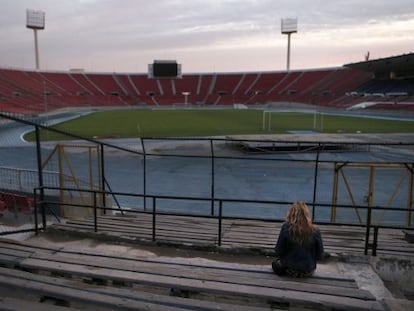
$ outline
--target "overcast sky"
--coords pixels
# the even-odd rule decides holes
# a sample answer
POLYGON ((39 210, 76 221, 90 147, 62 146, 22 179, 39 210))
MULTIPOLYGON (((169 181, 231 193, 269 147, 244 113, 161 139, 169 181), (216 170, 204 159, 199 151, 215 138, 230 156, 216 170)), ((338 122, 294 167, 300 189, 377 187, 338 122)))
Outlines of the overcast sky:
POLYGON ((177 60, 182 66, 183 73, 198 72, 224 72, 286 70, 287 36, 281 34, 281 18, 293 17, 298 18, 298 33, 291 36, 291 69, 318 68, 340 66, 346 63, 362 61, 368 50, 372 59, 414 52, 414 0, 0 0, 0 66, 34 69, 35 65, 33 31, 26 28, 26 9, 43 10, 46 14, 46 28, 38 33, 41 70, 67 70, 71 68, 83 68, 88 71, 107 72, 146 72, 148 64, 155 59, 177 60))

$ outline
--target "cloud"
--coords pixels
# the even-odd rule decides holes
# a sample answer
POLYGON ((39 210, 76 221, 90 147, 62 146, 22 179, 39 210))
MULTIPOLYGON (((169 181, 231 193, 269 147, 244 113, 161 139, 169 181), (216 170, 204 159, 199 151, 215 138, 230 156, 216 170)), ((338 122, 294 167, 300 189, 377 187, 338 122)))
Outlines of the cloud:
MULTIPOLYGON (((356 0, 312 0, 208 0, 155 0, 75 0, 67 1, 45 0, 2 0, 4 11, 0 20, 0 41, 8 43, 0 47, 1 58, 0 66, 25 66, 32 63, 33 35, 25 27, 25 8, 40 9, 46 11, 46 29, 39 34, 41 61, 49 69, 66 69, 70 66, 90 68, 97 70, 126 70, 131 63, 145 70, 147 62, 153 58, 174 56, 191 65, 191 69, 203 68, 207 58, 218 67, 241 70, 255 66, 266 67, 266 61, 272 69, 275 63, 272 54, 282 58, 285 53, 286 37, 280 34, 280 19, 286 17, 298 17, 298 32, 292 39, 292 53, 313 51, 314 55, 309 55, 296 62, 297 66, 305 66, 322 67, 326 58, 319 57, 327 51, 342 56, 345 49, 349 58, 362 54, 367 49, 379 49, 390 51, 392 46, 397 53, 407 52, 413 41, 412 33, 414 17, 411 0, 378 1, 356 0), (200 58, 200 65, 195 61, 200 58)), ((332 55, 338 65, 346 63, 332 55)), ((280 60, 280 68, 285 67, 280 60)))

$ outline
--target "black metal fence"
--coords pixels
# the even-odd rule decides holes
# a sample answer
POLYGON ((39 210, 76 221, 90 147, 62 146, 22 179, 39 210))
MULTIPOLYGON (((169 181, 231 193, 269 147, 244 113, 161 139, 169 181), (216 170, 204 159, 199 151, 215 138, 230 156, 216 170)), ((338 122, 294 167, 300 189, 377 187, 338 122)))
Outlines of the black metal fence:
MULTIPOLYGON (((223 229, 223 220, 236 219, 271 222, 283 222, 282 218, 240 217, 226 216, 226 208, 232 204, 244 204, 278 206, 290 206, 292 202, 280 201, 271 201, 239 200, 220 198, 192 197, 141 195, 129 193, 112 193, 99 191, 81 190, 81 192, 90 195, 92 199, 90 204, 64 203, 65 207, 74 208, 79 208, 85 210, 90 209, 90 214, 93 218, 93 230, 95 233, 99 232, 99 215, 110 214, 114 212, 118 212, 122 214, 126 211, 129 215, 148 214, 152 215, 152 223, 151 227, 152 235, 152 241, 157 241, 157 216, 162 215, 178 216, 213 219, 217 221, 217 246, 220 247, 222 243, 223 229), (210 214, 190 214, 167 212, 158 209, 158 203, 163 200, 176 201, 209 202, 213 208, 210 214), (101 198, 108 195, 115 196, 123 196, 140 197, 150 202, 146 210, 140 209, 131 209, 125 210, 119 207, 106 207, 101 198)), ((34 189, 35 205, 34 216, 35 214, 35 225, 33 229, 37 235, 40 231, 46 231, 48 226, 46 219, 47 214, 54 208, 62 206, 61 200, 52 194, 59 191, 79 192, 79 189, 71 188, 39 187, 34 189)), ((378 210, 382 211, 385 208, 375 207, 369 207, 363 222, 358 224, 346 222, 314 222, 320 225, 345 226, 357 227, 365 229, 364 250, 366 256, 371 249, 372 255, 376 256, 378 244, 378 234, 380 229, 412 229, 411 227, 407 227, 387 225, 380 225, 372 223, 373 213, 378 210)), ((321 208, 331 207, 327 204, 319 204, 314 206, 314 210, 321 208)), ((341 205, 340 207, 344 209, 355 209, 354 205, 341 205)), ((398 209, 406 213, 407 209, 398 209)), ((304 202, 310 205, 311 202, 304 202)))
MULTIPOLYGON (((217 240, 220 247, 223 219, 233 218, 269 221, 283 221, 286 210, 292 202, 298 200, 305 201, 311 207, 314 221, 321 224, 360 226, 366 229, 365 254, 371 246, 374 253, 379 229, 384 228, 413 229, 413 160, 414 141, 351 141, 298 139, 294 140, 267 138, 257 139, 232 137, 220 138, 139 138, 121 145, 114 141, 89 139, 33 122, 1 114, 0 116, 24 124, 34 130, 36 139, 31 156, 35 159, 35 167, 26 168, 37 172, 36 185, 28 189, 20 189, 35 197, 33 227, 21 229, 21 232, 47 230, 47 216, 58 220, 63 216, 59 210, 61 205, 94 209, 95 231, 99 229, 97 210, 122 210, 126 208, 133 213, 151 213, 153 217, 153 239, 156 240, 157 223, 155 218, 160 214, 185 215, 217 219, 217 240), (61 142, 48 142, 41 139, 40 130, 59 133, 71 139, 70 146, 75 147, 89 145, 94 146, 86 151, 69 152, 80 169, 77 173, 74 165, 68 164, 66 168, 62 163, 69 157, 65 154, 59 156, 54 165, 60 178, 54 179, 53 184, 44 177, 51 172, 45 169, 45 161, 50 159, 61 142), (92 199, 84 202, 61 201, 64 193, 75 194, 80 197, 88 192, 92 199), (372 229, 374 233, 374 243, 369 243, 372 229), (79 182, 85 179, 89 182, 79 182)), ((20 230, 5 228, 0 234, 14 234, 20 230)))

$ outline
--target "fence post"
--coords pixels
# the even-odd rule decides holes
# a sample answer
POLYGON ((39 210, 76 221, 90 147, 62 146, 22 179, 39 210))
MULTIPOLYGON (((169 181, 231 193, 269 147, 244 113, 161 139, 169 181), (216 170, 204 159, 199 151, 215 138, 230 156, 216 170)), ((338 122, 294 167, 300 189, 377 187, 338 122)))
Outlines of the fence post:
POLYGON ((97 194, 95 190, 93 193, 93 199, 94 215, 94 232, 98 232, 97 221, 97 203, 96 196, 97 194))
POLYGON ((315 208, 316 196, 317 186, 318 176, 319 158, 321 145, 322 144, 318 143, 318 148, 315 162, 314 181, 313 197, 312 204, 312 219, 314 222, 315 218, 315 208))
POLYGON ((364 254, 367 255, 368 255, 369 242, 370 234, 371 222, 371 218, 372 208, 370 204, 368 205, 367 216, 366 230, 365 239, 365 245, 364 254))
POLYGON ((215 215, 214 214, 214 206, 215 200, 214 202, 215 192, 215 165, 214 146, 213 141, 214 140, 210 139, 211 158, 211 216, 215 215))
POLYGON ((379 226, 378 228, 378 226, 374 226, 374 235, 372 249, 372 255, 375 256, 377 255, 378 237, 379 226))
POLYGON ((152 240, 155 241, 156 239, 156 199, 154 196, 152 199, 152 240))
POLYGON ((223 202, 221 199, 219 202, 219 220, 218 237, 218 246, 221 246, 222 228, 222 212, 223 202))
POLYGON ((37 124, 35 127, 36 147, 37 156, 38 176, 38 181, 40 189, 40 197, 41 201, 42 217, 43 229, 46 230, 46 218, 44 202, 43 175, 42 162, 41 151, 40 132, 39 127, 37 124))
POLYGON ((146 153, 144 141, 142 137, 141 136, 141 140, 140 138, 143 154, 143 189, 144 207, 143 207, 145 212, 146 210, 146 153))
MULTIPOLYGON (((104 145, 102 144, 100 144, 100 153, 101 171, 101 181, 102 199, 102 206, 105 208, 106 206, 106 199, 105 176, 105 172, 104 153, 104 145)), ((104 212, 106 215, 106 208, 105 210, 104 208, 104 212)), ((96 198, 93 199, 96 200, 96 198)), ((94 193, 96 194, 95 191, 94 193)))
POLYGON ((413 198, 413 187, 414 181, 413 176, 414 168, 414 164, 411 164, 411 166, 407 164, 406 163, 406 167, 407 167, 409 171, 408 186, 408 194, 407 213, 407 226, 410 227, 411 227, 412 223, 411 217, 412 218, 413 198))
POLYGON ((39 234, 38 221, 38 216, 37 199, 37 192, 35 187, 33 192, 34 200, 34 212, 35 228, 35 235, 37 235, 39 234))

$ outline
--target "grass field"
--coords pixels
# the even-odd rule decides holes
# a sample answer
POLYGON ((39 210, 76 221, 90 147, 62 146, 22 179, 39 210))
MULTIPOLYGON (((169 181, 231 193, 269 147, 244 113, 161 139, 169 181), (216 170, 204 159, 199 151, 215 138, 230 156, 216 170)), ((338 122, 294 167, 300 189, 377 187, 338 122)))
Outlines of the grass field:
MULTIPOLYGON (((291 113, 283 112, 271 114, 271 122, 269 127, 269 118, 267 114, 265 130, 263 127, 263 112, 259 110, 237 110, 230 109, 226 110, 119 110, 98 112, 70 121, 56 125, 55 128, 87 138, 104 138, 108 137, 119 138, 148 137, 190 137, 252 134, 287 133, 293 131, 304 131, 311 130, 326 133, 353 133, 357 132, 366 133, 407 133, 414 132, 414 122, 367 118, 361 117, 341 116, 299 113, 291 113)), ((56 140, 72 139, 69 137, 54 133, 50 131, 41 131, 41 139, 56 140)), ((29 140, 33 140, 34 136, 32 132, 24 137, 29 140)))

